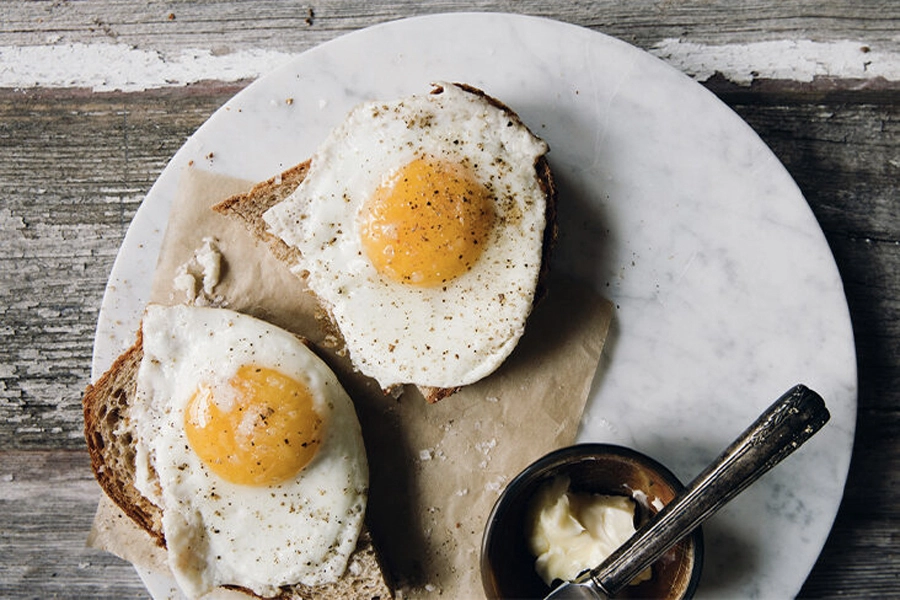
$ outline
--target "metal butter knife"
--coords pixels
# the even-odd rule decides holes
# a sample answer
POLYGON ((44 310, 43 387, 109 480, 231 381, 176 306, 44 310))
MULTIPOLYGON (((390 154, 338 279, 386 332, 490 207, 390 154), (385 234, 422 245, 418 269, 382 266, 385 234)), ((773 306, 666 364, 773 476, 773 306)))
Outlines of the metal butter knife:
POLYGON ((599 566, 580 575, 574 582, 564 583, 552 591, 545 600, 597 600, 614 595, 628 584, 633 578, 658 559, 663 553, 698 526, 762 475, 798 448, 824 426, 830 416, 823 400, 817 393, 802 385, 797 385, 776 401, 715 460, 680 493, 599 566))

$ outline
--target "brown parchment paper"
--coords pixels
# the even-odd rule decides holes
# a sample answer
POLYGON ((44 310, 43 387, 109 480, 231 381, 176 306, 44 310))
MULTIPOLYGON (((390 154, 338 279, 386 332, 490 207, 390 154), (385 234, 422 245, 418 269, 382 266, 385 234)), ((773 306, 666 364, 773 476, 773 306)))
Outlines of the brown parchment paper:
MULTIPOLYGON (((306 337, 337 374, 355 403, 364 434, 370 468, 370 494, 366 520, 389 572, 404 597, 483 598, 479 567, 480 544, 487 516, 505 485, 526 465, 550 450, 573 443, 610 323, 611 305, 591 290, 572 281, 551 278, 548 293, 529 319, 526 332, 513 354, 495 374, 429 406, 415 389, 409 386, 399 398, 385 396, 372 381, 353 371, 346 356, 332 344, 304 282, 271 256, 265 246, 256 242, 240 223, 214 213, 209 207, 229 196, 249 189, 251 183, 186 167, 174 202, 154 279, 152 301, 170 304, 189 300, 173 286, 173 278, 181 266, 190 263, 206 238, 212 238, 223 258, 222 277, 210 296, 220 305, 256 316, 306 337)), ((89 543, 149 569, 165 569, 165 555, 106 499, 99 506, 89 543)))

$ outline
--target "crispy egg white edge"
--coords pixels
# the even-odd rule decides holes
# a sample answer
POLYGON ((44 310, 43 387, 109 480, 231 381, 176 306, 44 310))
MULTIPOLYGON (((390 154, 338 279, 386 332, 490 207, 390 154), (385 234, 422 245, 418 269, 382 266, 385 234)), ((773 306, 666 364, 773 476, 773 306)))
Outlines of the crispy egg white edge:
POLYGON ((138 375, 138 391, 130 415, 135 426, 139 470, 135 484, 140 491, 163 508, 163 526, 173 575, 185 593, 196 596, 222 584, 238 584, 265 596, 275 593, 280 585, 299 583, 315 586, 338 579, 344 571, 362 525, 368 489, 368 467, 359 423, 352 403, 329 368, 292 334, 246 315, 223 309, 151 305, 146 312, 143 325, 144 357, 138 375), (233 485, 213 475, 189 448, 184 436, 182 407, 202 377, 228 379, 244 361, 260 362, 307 383, 316 397, 316 410, 328 418, 323 443, 313 461, 294 479, 271 488, 233 485), (237 360, 225 370, 220 362, 211 366, 208 360, 225 350, 232 350, 237 360), (298 524, 310 520, 317 525, 313 531, 297 530, 298 524), (213 491, 223 501, 211 503, 197 498, 209 497, 213 491))
POLYGON ((454 387, 475 382, 494 371, 517 345, 532 307, 541 262, 546 200, 533 166, 538 157, 547 152, 547 145, 521 124, 512 124, 509 115, 481 97, 444 82, 442 93, 421 95, 390 102, 372 102, 359 105, 328 137, 312 158, 310 171, 296 191, 264 215, 271 232, 299 249, 303 258, 296 270, 308 272, 308 285, 331 313, 340 330, 355 366, 385 388, 404 383, 437 387, 454 387), (365 257, 356 228, 363 203, 384 180, 421 153, 452 159, 469 158, 480 181, 489 184, 498 198, 498 222, 480 259, 470 271, 438 288, 408 286, 383 279, 365 257))

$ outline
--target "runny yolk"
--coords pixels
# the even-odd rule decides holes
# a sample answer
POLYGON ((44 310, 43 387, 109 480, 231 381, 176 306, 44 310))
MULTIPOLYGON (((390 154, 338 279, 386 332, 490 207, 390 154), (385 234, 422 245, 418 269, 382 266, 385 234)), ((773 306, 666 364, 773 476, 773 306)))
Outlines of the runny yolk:
POLYGON ((494 200, 489 190, 475 178, 470 169, 458 164, 429 158, 417 158, 403 167, 392 179, 379 187, 363 207, 360 226, 362 245, 369 259, 380 274, 394 281, 420 286, 434 286, 450 280, 468 271, 477 260, 485 247, 494 221, 494 200))
POLYGON ((242 365, 226 386, 212 387, 201 384, 189 400, 183 421, 189 444, 199 457, 215 474, 232 483, 259 486, 276 484, 294 476, 313 459, 322 442, 324 421, 314 408, 312 394, 306 385, 273 369, 252 365, 242 365))

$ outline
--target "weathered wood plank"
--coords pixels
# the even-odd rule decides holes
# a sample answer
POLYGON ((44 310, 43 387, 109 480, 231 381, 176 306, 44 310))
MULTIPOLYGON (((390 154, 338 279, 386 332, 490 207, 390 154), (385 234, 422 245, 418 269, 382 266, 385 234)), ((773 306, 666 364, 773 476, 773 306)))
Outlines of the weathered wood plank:
POLYGON ((900 470, 900 455, 896 440, 900 438, 900 414, 895 410, 861 412, 858 421, 858 430, 851 467, 844 498, 833 528, 821 555, 799 595, 803 598, 824 598, 837 596, 849 598, 893 597, 897 593, 900 576, 900 547, 897 543, 896 524, 900 518, 900 505, 896 502, 900 495, 900 480, 896 475, 900 470))
POLYGON ((0 542, 0 597, 61 598, 146 598, 146 593, 136 573, 130 564, 104 552, 86 547, 85 543, 101 492, 92 475, 86 451, 18 452, 0 451, 0 510, 3 526, 0 542))
POLYGON ((241 3, 226 2, 174 3, 162 0, 135 3, 125 0, 88 0, 77 2, 4 2, 4 18, 0 23, 0 46, 42 45, 49 42, 118 43, 169 53, 196 47, 226 52, 247 48, 271 48, 291 52, 301 51, 346 32, 390 20, 417 15, 471 10, 513 12, 549 17, 599 30, 647 49, 665 38, 679 38, 712 44, 784 39, 846 40, 863 38, 876 46, 898 47, 896 35, 900 6, 890 0, 874 0, 863 3, 846 0, 795 0, 789 3, 767 2, 711 2, 704 0, 669 2, 640 0, 624 3, 613 0, 559 3, 542 0, 483 0, 475 3, 456 0, 373 2, 337 0, 297 3, 270 0, 241 3))
POLYGON ((0 289, 0 317, 3 323, 0 354, 0 415, 3 421, 0 447, 81 447, 79 396, 89 378, 94 328, 106 280, 122 238, 146 191, 184 140, 235 90, 226 86, 199 96, 196 90, 152 94, 147 96, 99 96, 9 92, 0 96, 0 188, 4 197, 0 209, 0 229, 5 243, 0 261, 3 285, 0 289))

